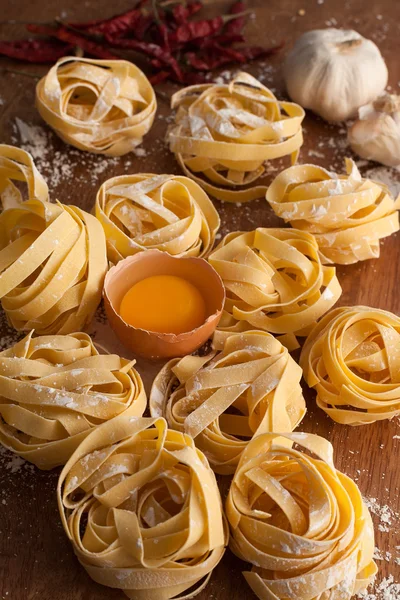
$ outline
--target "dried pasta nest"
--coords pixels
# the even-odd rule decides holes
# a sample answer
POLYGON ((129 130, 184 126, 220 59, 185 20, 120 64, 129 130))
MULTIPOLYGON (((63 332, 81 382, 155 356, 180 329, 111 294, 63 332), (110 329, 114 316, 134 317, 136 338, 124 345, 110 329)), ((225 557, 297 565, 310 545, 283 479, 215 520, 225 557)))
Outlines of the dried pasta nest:
POLYGON ((362 306, 339 308, 330 312, 313 328, 302 350, 300 361, 303 366, 305 381, 317 391, 317 404, 334 420, 342 424, 355 425, 363 425, 390 418, 400 414, 400 318, 396 315, 383 310, 362 306))
POLYGON ((60 58, 46 75, 38 82, 36 90, 36 105, 41 116, 63 141, 85 151, 112 156, 124 155, 139 145, 152 126, 156 110, 155 92, 144 73, 131 62, 122 60, 100 60, 71 57, 60 58))
POLYGON ((268 189, 266 198, 276 214, 294 227, 313 233, 317 241, 323 263, 349 264, 364 260, 380 257, 380 240, 399 230, 399 220, 400 196, 394 200, 389 189, 384 184, 362 178, 354 162, 346 158, 346 175, 338 175, 318 166, 312 165, 301 165, 290 167, 277 176, 268 189))
POLYGON ((44 201, 48 201, 48 188, 46 182, 38 171, 31 156, 28 152, 12 146, 0 144, 0 208, 6 209, 17 207, 24 200, 30 198, 35 198, 44 201), (20 188, 22 186, 26 189, 22 192, 20 188))
POLYGON ((32 337, 32 332, 12 347, 0 353, 0 442, 7 448, 43 469, 50 469, 59 465, 64 465, 79 445, 96 426, 122 413, 137 417, 142 415, 146 407, 146 396, 140 375, 133 368, 134 361, 128 361, 116 355, 100 355, 87 334, 79 334, 32 337))
POLYGON ((348 600, 371 583, 377 569, 373 560, 374 546, 374 535, 371 517, 356 484, 348 477, 336 470, 333 461, 333 448, 327 440, 316 435, 299 433, 277 435, 266 433, 254 439, 245 450, 233 479, 226 503, 226 512, 231 532, 230 547, 237 556, 253 565, 252 570, 243 574, 259 600, 348 600), (293 443, 303 446, 302 450, 293 448, 293 443))
POLYGON ((250 232, 236 232, 228 234, 209 258, 210 263, 220 275, 226 288, 226 299, 223 316, 217 328, 227 334, 253 329, 259 329, 283 336, 281 341, 291 349, 298 346, 295 336, 306 336, 314 322, 334 305, 342 292, 334 267, 323 266, 320 261, 317 242, 312 234, 295 229, 259 228, 250 232))
POLYGON ((36 330, 38 334, 70 333, 84 329, 90 321, 101 299, 103 282, 107 268, 105 235, 100 224, 95 217, 72 205, 53 204, 37 199, 31 199, 5 211, 0 216, 0 300, 9 321, 15 329, 22 331, 36 330))
POLYGON ((211 195, 221 200, 235 202, 242 202, 265 196, 265 186, 253 186, 254 182, 263 174, 265 161, 289 155, 295 161, 303 141, 301 123, 306 113, 298 104, 278 101, 272 92, 251 75, 241 72, 226 84, 205 84, 191 86, 175 93, 172 98, 172 108, 177 108, 175 125, 169 129, 168 138, 170 149, 175 155, 184 173, 195 180, 211 195))
POLYGON ((215 472, 222 474, 233 474, 241 455, 251 438, 267 431, 292 431, 302 419, 306 410, 300 383, 302 372, 285 347, 270 334, 260 331, 250 331, 244 334, 231 335, 227 340, 214 339, 214 346, 218 351, 205 356, 187 356, 182 359, 173 359, 164 366, 154 381, 150 397, 150 408, 152 416, 164 416, 171 428, 187 433, 194 438, 197 447, 204 452, 215 472))
POLYGON ((218 213, 205 192, 194 182, 186 177, 169 175, 137 174, 110 178, 100 187, 96 200, 96 215, 102 224, 105 232, 109 259, 115 263, 128 256, 144 250, 155 249, 165 251, 174 256, 187 256, 202 257, 208 254, 213 246, 220 223, 218 213))
POLYGON ((90 576, 98 583, 123 590, 128 597, 137 600, 168 600, 175 597, 188 598, 202 590, 208 581, 212 571, 224 554, 228 533, 224 524, 220 496, 214 475, 204 455, 196 449, 193 440, 187 435, 168 429, 165 419, 133 418, 123 415, 95 429, 82 443, 61 472, 58 487, 58 503, 64 527, 79 560, 90 576))

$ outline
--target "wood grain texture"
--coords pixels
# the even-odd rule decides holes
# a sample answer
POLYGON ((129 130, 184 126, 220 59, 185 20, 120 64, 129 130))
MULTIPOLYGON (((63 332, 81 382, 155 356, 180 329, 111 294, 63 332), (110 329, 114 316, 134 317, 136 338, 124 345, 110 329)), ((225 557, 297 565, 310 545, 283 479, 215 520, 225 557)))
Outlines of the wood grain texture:
MULTIPOLYGON (((14 473, 10 467, 10 454, 3 452, 0 457, 0 598, 4 600, 123 600, 124 593, 94 584, 79 565, 63 532, 57 510, 55 490, 58 472, 44 473, 27 464, 14 473)), ((399 90, 400 70, 398 59, 400 31, 400 3, 393 0, 352 0, 347 2, 307 0, 303 2, 287 0, 248 0, 257 17, 248 24, 248 37, 253 43, 272 44, 284 39, 287 43, 285 51, 271 60, 247 68, 281 96, 284 92, 280 69, 283 56, 294 38, 304 31, 329 25, 355 29, 378 43, 387 62, 392 90, 399 90), (306 14, 301 17, 296 12, 302 7, 306 14)), ((395 514, 400 512, 400 471, 398 458, 400 450, 400 423, 397 419, 368 426, 352 428, 336 424, 315 407, 315 395, 305 388, 308 413, 300 429, 324 435, 334 444, 337 467, 356 479, 365 497, 376 498, 380 505, 388 505, 395 514)), ((178 167, 163 142, 170 113, 168 100, 175 87, 168 85, 160 86, 158 115, 153 128, 144 143, 146 157, 138 157, 133 154, 103 164, 103 158, 90 156, 68 148, 49 131, 48 136, 47 158, 68 156, 65 171, 59 181, 51 181, 51 164, 42 172, 49 180, 52 197, 91 210, 100 184, 109 177, 128 172, 179 173, 178 167)), ((351 266, 338 268, 338 274, 343 290, 339 305, 365 304, 400 313, 400 238, 397 233, 381 245, 381 258, 351 266)), ((128 0, 98 1, 50 0, 2 0, 1 19, 51 21, 56 15, 78 20, 104 17, 126 9, 133 4, 128 0)), ((43 125, 34 107, 34 79, 1 71, 0 142, 19 144, 14 121, 18 117, 30 125, 43 125)), ((305 142, 300 155, 300 162, 313 162, 338 170, 342 169, 344 156, 351 154, 346 146, 345 126, 332 126, 309 114, 305 122, 305 142)), ((254 597, 240 573, 244 565, 228 551, 199 600, 241 599, 254 597)), ((257 226, 277 226, 283 224, 272 213, 264 200, 241 206, 216 203, 222 222, 221 234, 240 229, 249 230, 257 226)), ((373 516, 376 527, 376 544, 383 553, 391 552, 391 561, 379 561, 380 578, 392 574, 396 582, 400 581, 400 568, 397 564, 400 522, 394 516, 389 532, 379 531, 379 518, 373 516)), ((99 312, 90 332, 110 350, 130 356, 119 344, 99 312)), ((147 389, 160 366, 139 360, 138 369, 144 378, 147 389)), ((34 65, 26 66, 0 58, 0 66, 43 74, 47 68, 34 65)), ((0 27, 0 39, 24 36, 23 26, 0 27)), ((269 169, 266 182, 289 162, 284 160, 275 162, 269 169)), ((224 1, 208 3, 207 14, 215 13, 230 4, 224 1)), ((3 316, 0 334, 3 344, 12 338, 3 316)), ((221 492, 226 495, 229 478, 221 478, 221 492)), ((362 171, 377 166, 369 163, 362 171)))

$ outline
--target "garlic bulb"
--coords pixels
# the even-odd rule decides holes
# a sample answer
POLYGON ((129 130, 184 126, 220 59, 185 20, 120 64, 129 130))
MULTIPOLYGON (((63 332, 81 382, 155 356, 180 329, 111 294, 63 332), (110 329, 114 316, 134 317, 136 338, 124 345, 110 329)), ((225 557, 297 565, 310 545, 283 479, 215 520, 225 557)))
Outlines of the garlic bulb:
POLYGON ((349 142, 353 151, 363 158, 370 160, 374 160, 388 166, 400 166, 400 96, 396 95, 391 95, 386 93, 381 96, 371 104, 361 107, 359 111, 359 118, 351 127, 348 134, 349 142))
POLYGON ((353 30, 329 29, 309 31, 300 37, 286 59, 284 66, 284 76, 288 93, 292 100, 304 107, 310 109, 328 121, 341 121, 356 115, 358 108, 372 101, 385 89, 389 77, 386 65, 377 46, 353 30))

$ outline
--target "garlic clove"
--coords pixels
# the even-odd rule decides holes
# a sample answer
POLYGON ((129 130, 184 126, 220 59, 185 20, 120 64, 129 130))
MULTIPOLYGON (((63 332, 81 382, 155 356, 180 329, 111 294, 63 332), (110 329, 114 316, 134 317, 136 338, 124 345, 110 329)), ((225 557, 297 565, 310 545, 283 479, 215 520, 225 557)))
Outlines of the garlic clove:
POLYGON ((400 166, 400 96, 386 93, 379 97, 371 104, 361 107, 359 111, 359 117, 349 129, 348 138, 351 147, 356 154, 363 158, 376 161, 384 165, 392 167, 400 166))
POLYGON ((387 68, 379 49, 372 41, 365 38, 355 31, 330 28, 307 32, 300 37, 287 57, 284 64, 284 76, 288 93, 292 100, 314 112, 329 121, 342 121, 356 115, 358 108, 371 102, 385 89, 388 78, 387 68))

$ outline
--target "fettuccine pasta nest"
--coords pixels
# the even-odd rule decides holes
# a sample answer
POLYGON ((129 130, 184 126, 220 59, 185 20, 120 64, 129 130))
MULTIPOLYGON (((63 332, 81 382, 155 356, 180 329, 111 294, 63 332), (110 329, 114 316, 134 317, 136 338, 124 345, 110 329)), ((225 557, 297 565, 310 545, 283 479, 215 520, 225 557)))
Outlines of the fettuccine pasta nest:
POLYGON ((162 250, 174 256, 186 256, 202 257, 208 254, 213 246, 220 223, 218 213, 205 192, 194 182, 187 177, 168 175, 136 174, 110 178, 100 187, 96 200, 96 215, 102 224, 105 232, 109 259, 115 263, 128 256, 144 250, 155 249, 162 250))
POLYGON ((250 232, 234 232, 227 235, 209 258, 210 263, 220 275, 226 288, 226 300, 223 314, 217 329, 230 333, 253 328, 284 336, 281 341, 291 349, 297 347, 296 336, 307 335, 315 321, 331 308, 340 297, 341 289, 334 267, 323 266, 320 261, 317 244, 313 235, 299 230, 286 228, 259 228, 250 232))
POLYGON ((15 329, 26 331, 33 329, 39 334, 70 333, 84 329, 90 321, 101 299, 102 288, 107 266, 105 237, 101 225, 95 217, 72 205, 53 204, 33 198, 0 214, 0 299, 9 321, 15 329))
POLYGON ((306 410, 300 383, 302 372, 285 347, 270 334, 260 331, 250 331, 244 334, 235 334, 224 340, 214 340, 214 346, 218 351, 205 356, 189 356, 169 361, 155 378, 150 397, 150 408, 152 416, 164 416, 171 428, 187 433, 194 438, 197 447, 205 453, 214 471, 221 474, 233 474, 242 452, 251 438, 267 431, 292 431, 302 419, 306 410))
POLYGON ((153 124, 157 104, 154 90, 143 72, 132 63, 124 60, 101 60, 71 57, 60 58, 46 75, 38 82, 36 90, 36 105, 41 116, 63 141, 85 151, 112 156, 121 156, 131 151, 141 143, 153 124))
POLYGON ((168 600, 175 597, 188 598, 201 591, 224 554, 228 533, 224 524, 220 496, 214 475, 204 455, 196 449, 193 440, 187 435, 168 429, 165 419, 131 418, 123 415, 95 429, 81 444, 61 473, 58 486, 58 503, 64 527, 79 560, 90 576, 98 583, 123 590, 128 597, 137 600, 168 600))
POLYGON ((383 310, 361 306, 339 308, 329 313, 313 328, 302 350, 300 361, 304 371, 304 377, 309 386, 315 388, 317 395, 317 404, 336 422, 349 425, 361 425, 392 418, 400 413, 400 319, 397 315, 383 310))
POLYGON ((253 592, 262 600, 348 600, 371 583, 377 569, 373 560, 374 546, 374 533, 371 517, 356 484, 348 477, 336 470, 333 461, 333 448, 327 440, 316 435, 299 433, 276 435, 266 433, 254 439, 245 450, 233 479, 226 503, 226 513, 231 529, 230 547, 237 556, 253 565, 252 570, 244 575, 253 592), (310 455, 293 447, 294 442, 313 454, 310 455))
POLYGON ((33 338, 31 332, 22 340, 0 354, 0 442, 9 449, 42 469, 48 469, 65 464, 78 446, 96 426, 122 413, 137 417, 142 415, 146 407, 146 396, 140 375, 133 368, 134 363, 114 355, 100 355, 87 334, 77 333, 70 335, 41 336, 33 338))
POLYGON ((172 98, 172 108, 177 109, 175 124, 168 133, 169 148, 175 155, 185 175, 191 177, 204 188, 206 192, 220 200, 235 202, 242 202, 265 196, 266 186, 253 186, 254 182, 263 174, 265 161, 289 155, 295 161, 303 141, 301 124, 305 115, 304 110, 297 104, 278 101, 272 92, 251 75, 241 72, 226 84, 205 84, 191 86, 175 93, 172 98))
POLYGON ((35 198, 44 201, 48 201, 48 188, 45 181, 37 169, 31 155, 27 152, 21 149, 8 145, 0 144, 0 208, 6 209, 16 207, 28 198, 35 198), (24 195, 17 185, 23 183, 25 188, 24 195))
POLYGON ((294 227, 313 233, 317 241, 323 263, 349 264, 364 260, 380 257, 380 240, 399 230, 399 220, 400 196, 394 200, 389 189, 384 184, 362 178, 354 162, 346 158, 346 175, 338 175, 318 166, 312 165, 304 165, 292 166, 279 174, 268 189, 266 196, 267 200, 276 214, 294 227))

